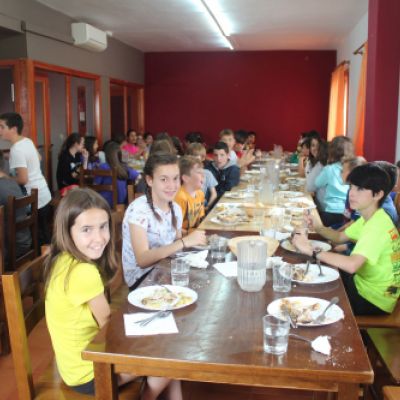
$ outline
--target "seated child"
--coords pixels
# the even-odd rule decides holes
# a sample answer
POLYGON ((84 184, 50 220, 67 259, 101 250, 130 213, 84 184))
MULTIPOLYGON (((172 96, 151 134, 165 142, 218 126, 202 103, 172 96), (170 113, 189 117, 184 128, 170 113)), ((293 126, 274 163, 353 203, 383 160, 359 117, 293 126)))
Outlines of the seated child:
MULTIPOLYGON (((4 229, 5 233, 7 232, 8 200, 9 195, 17 198, 25 196, 17 182, 6 174, 4 170, 4 156, 2 151, 0 149, 0 206, 5 206, 4 221, 0 221, 1 229, 4 229)), ((29 229, 25 228, 16 232, 16 258, 20 257, 31 249, 31 234, 29 229)), ((4 262, 7 270, 8 258, 8 236, 4 233, 4 243, 1 243, 4 253, 4 262)), ((17 221, 25 218, 29 210, 20 208, 18 208, 16 217, 17 221)))
MULTIPOLYGON (((128 192, 127 188, 128 180, 135 181, 139 174, 138 172, 122 163, 122 156, 120 146, 116 143, 109 143, 105 149, 106 159, 107 163, 100 164, 99 169, 110 170, 115 167, 117 171, 117 188, 118 196, 117 198, 118 204, 126 204, 128 192)), ((112 177, 96 177, 94 183, 108 185, 112 183, 112 177)), ((113 206, 112 192, 106 191, 108 192, 101 192, 101 194, 107 201, 112 208, 113 206)))
POLYGON ((206 168, 210 170, 216 179, 218 183, 216 188, 218 199, 227 191, 231 190, 235 186, 239 184, 240 176, 240 170, 238 166, 230 161, 229 156, 229 149, 226 143, 222 142, 217 142, 214 147, 213 154, 214 161, 206 165, 206 168))
POLYGON ((181 181, 181 186, 175 197, 175 201, 181 208, 183 217, 182 228, 182 234, 185 235, 198 226, 205 214, 204 203, 204 193, 201 189, 204 181, 203 166, 201 160, 193 156, 184 156, 179 159, 179 166, 181 181))
POLYGON ((347 180, 350 184, 349 200, 351 208, 357 210, 361 215, 359 219, 343 231, 337 231, 323 226, 309 217, 316 232, 335 243, 344 243, 351 240, 357 243, 349 256, 326 251, 314 250, 304 234, 298 234, 294 236, 293 243, 301 252, 321 261, 337 267, 344 272, 342 277, 349 300, 355 315, 384 315, 392 312, 399 296, 400 278, 400 243, 399 234, 391 219, 382 208, 383 201, 392 188, 390 177, 384 169, 373 163, 369 163, 357 167, 350 173, 347 180))
POLYGON ((153 264, 170 256, 176 252, 188 247, 206 244, 206 237, 204 231, 195 230, 183 238, 181 233, 182 221, 182 213, 180 207, 173 201, 180 186, 180 177, 177 156, 170 154, 160 154, 155 153, 148 158, 144 168, 144 173, 146 188, 146 195, 138 198, 130 204, 125 213, 122 230, 123 236, 122 262, 125 281, 131 290, 136 288, 150 271, 153 264))
MULTIPOLYGON (((204 177, 203 183, 202 190, 205 196, 205 204, 207 208, 211 207, 217 198, 217 193, 215 188, 218 183, 211 171, 207 169, 203 169, 204 177)), ((199 143, 190 143, 187 148, 186 154, 194 156, 200 159, 202 164, 204 168, 204 163, 206 159, 206 150, 203 144, 199 143)))
MULTIPOLYGON (((105 200, 97 193, 87 188, 72 190, 63 198, 58 207, 55 218, 56 229, 45 265, 44 273, 45 285, 45 314, 58 369, 63 381, 74 391, 83 394, 94 395, 94 374, 93 363, 82 359, 81 353, 110 318, 110 307, 104 292, 104 286, 118 268, 113 237, 112 237, 110 208, 105 200)), ((182 400, 180 382, 160 377, 148 377, 141 399, 146 400, 155 400, 164 389, 168 400, 182 400)), ((134 380, 134 376, 123 373, 118 375, 118 385, 134 380)))

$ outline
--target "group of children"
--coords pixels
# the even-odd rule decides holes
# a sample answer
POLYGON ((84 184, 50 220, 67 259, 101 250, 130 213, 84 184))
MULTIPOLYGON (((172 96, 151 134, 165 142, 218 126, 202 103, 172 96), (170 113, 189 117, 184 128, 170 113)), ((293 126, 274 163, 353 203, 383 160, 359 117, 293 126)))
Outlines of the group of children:
MULTIPOLYGON (((308 178, 307 185, 316 197, 325 225, 308 216, 307 221, 319 234, 337 244, 352 244, 343 253, 313 249, 304 233, 294 235, 293 242, 299 251, 313 258, 337 267, 341 270, 345 287, 355 314, 383 314, 392 312, 399 296, 400 278, 400 241, 394 217, 384 206, 397 180, 397 171, 392 164, 381 162, 368 163, 352 155, 350 139, 337 137, 328 146, 314 133, 304 146, 308 151, 298 157, 299 171, 308 178), (346 224, 338 229, 337 223, 346 224)), ((230 190, 239 183, 241 171, 255 159, 254 141, 234 155, 235 139, 233 131, 223 130, 213 149, 212 160, 206 160, 206 150, 197 133, 190 136, 184 155, 179 156, 172 141, 165 135, 152 142, 142 176, 130 177, 139 180, 144 194, 127 206, 121 231, 123 236, 122 261, 125 280, 131 291, 139 286, 154 264, 184 249, 206 244, 206 232, 196 229, 207 211, 225 191, 230 190)), ((81 393, 94 394, 94 380, 93 365, 81 359, 81 352, 110 317, 110 309, 104 294, 104 286, 117 268, 116 254, 110 228, 111 220, 110 207, 107 199, 88 189, 70 190, 60 203, 56 213, 50 252, 45 265, 46 317, 60 373, 67 385, 81 393)), ((180 382, 158 377, 148 377, 143 399, 156 399, 162 391, 167 399, 181 400, 180 382)), ((83 151, 83 142, 71 138, 71 145, 64 156, 71 166, 71 177, 76 179, 77 153, 81 154, 82 167, 95 160, 83 151)), ((117 143, 109 143, 105 148, 105 162, 110 166, 121 164, 119 179, 127 179, 129 171, 121 159, 121 146, 117 143)), ((11 128, 7 119, 0 117, 0 133, 4 137, 13 137, 4 131, 11 128)), ((129 382, 134 376, 120 374, 119 385, 129 382)))

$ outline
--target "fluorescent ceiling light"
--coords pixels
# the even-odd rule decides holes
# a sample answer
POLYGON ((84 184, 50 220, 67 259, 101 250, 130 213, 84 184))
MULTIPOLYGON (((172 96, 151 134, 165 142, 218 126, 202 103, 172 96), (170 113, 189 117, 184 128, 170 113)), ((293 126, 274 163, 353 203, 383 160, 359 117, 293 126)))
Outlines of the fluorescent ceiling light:
POLYGON ((216 20, 224 35, 224 36, 229 37, 231 34, 232 30, 229 22, 226 18, 224 13, 219 9, 218 4, 216 0, 203 0, 209 11, 214 17, 216 20))
POLYGON ((209 6, 210 5, 208 4, 213 2, 209 0, 200 0, 200 2, 203 6, 206 11, 206 15, 208 16, 210 21, 216 29, 220 34, 224 41, 226 45, 229 49, 234 50, 233 46, 228 38, 229 35, 226 34, 223 29, 219 21, 213 11, 209 6))

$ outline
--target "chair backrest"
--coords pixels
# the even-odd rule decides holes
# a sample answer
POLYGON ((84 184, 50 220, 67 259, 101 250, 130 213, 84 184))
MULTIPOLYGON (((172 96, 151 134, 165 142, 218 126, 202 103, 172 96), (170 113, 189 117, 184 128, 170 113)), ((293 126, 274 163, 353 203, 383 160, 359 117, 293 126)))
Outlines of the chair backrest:
POLYGON ((0 206, 0 274, 3 274, 4 270, 4 261, 5 263, 4 256, 4 229, 5 225, 4 216, 4 206, 0 206))
POLYGON ((35 394, 33 385, 31 359, 30 357, 27 336, 37 324, 45 316, 44 301, 43 272, 44 261, 47 255, 41 255, 23 266, 18 271, 2 274, 2 281, 5 306, 13 360, 18 392, 20 399, 33 399, 35 394), (30 299, 32 304, 24 313, 23 302, 26 297, 30 299))
POLYGON ((117 210, 118 203, 117 180, 117 171, 114 167, 110 170, 96 169, 91 170, 81 169, 80 172, 79 187, 87 187, 97 192, 110 192, 112 196, 113 208, 115 210, 117 210), (100 177, 102 178, 107 177, 111 178, 111 184, 96 184, 96 178, 100 177))
POLYGON ((32 189, 30 195, 18 198, 11 196, 8 197, 7 211, 8 247, 8 263, 7 268, 10 270, 15 270, 27 261, 39 256, 40 253, 38 241, 38 189, 32 189), (17 232, 27 229, 30 229, 32 241, 31 249, 24 254, 20 256, 17 255, 17 249, 16 244, 17 232), (30 214, 26 214, 24 218, 16 218, 20 214, 17 210, 21 209, 26 210, 30 206, 30 214))

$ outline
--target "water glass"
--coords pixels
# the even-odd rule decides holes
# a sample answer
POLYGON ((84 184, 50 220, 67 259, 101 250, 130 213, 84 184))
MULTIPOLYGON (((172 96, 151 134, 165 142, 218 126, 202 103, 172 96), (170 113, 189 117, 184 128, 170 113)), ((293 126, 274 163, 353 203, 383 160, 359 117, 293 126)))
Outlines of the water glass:
POLYGON ((288 292, 291 290, 292 270, 292 265, 287 263, 282 262, 278 262, 273 264, 273 290, 276 292, 288 292))
POLYGON ((171 279, 172 285, 181 286, 188 286, 189 282, 189 276, 190 266, 185 260, 181 259, 174 259, 172 260, 171 261, 171 279))
POLYGON ((214 262, 221 262, 225 261, 225 258, 227 250, 227 239, 222 237, 216 236, 218 237, 213 237, 210 239, 210 243, 211 257, 214 262))
POLYGON ((262 232, 261 231, 263 228, 265 223, 265 219, 266 211, 264 208, 255 208, 253 212, 253 218, 254 224, 258 232, 262 232))
POLYGON ((274 354, 278 355, 286 353, 288 345, 288 338, 290 327, 289 321, 285 320, 281 320, 271 315, 267 315, 262 318, 263 324, 263 335, 264 351, 267 353, 274 354))

